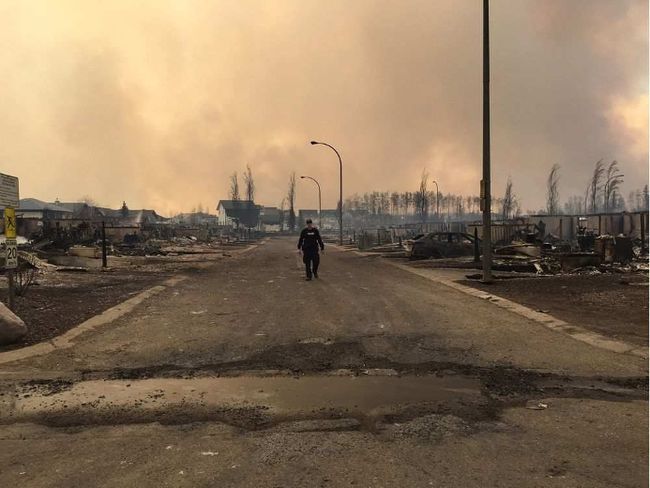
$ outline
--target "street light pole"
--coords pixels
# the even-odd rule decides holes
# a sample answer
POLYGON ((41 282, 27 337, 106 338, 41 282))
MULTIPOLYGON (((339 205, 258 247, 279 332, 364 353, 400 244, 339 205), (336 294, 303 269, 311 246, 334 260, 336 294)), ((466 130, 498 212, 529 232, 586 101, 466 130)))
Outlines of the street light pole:
POLYGON ((319 229, 323 230, 322 229, 322 219, 321 212, 322 214, 321 195, 321 188, 319 183, 315 178, 308 176, 300 176, 301 179, 309 179, 313 181, 317 185, 318 189, 319 212, 318 214, 319 218, 319 229))
POLYGON ((490 61, 489 57, 490 53, 489 48, 489 0, 484 0, 483 5, 483 178, 481 187, 483 200, 483 282, 489 283, 492 282, 492 259, 491 236, 491 187, 490 148, 490 61))
POLYGON ((339 209, 339 245, 343 246, 343 179, 342 160, 340 155, 338 151, 331 145, 325 142, 311 141, 311 145, 324 145, 332 149, 336 154, 338 158, 340 167, 340 186, 339 209))
POLYGON ((436 187, 436 217, 439 221, 439 189, 438 184, 436 180, 432 180, 436 187))

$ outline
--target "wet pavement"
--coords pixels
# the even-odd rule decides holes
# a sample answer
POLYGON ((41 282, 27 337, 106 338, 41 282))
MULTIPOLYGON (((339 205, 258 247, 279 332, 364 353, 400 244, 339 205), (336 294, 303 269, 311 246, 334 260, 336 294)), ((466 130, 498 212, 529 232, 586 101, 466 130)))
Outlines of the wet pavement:
POLYGON ((161 421, 179 423, 193 420, 230 422, 246 428, 267 428, 272 425, 290 420, 347 418, 357 420, 360 425, 370 428, 388 416, 394 418, 400 416, 406 408, 417 409, 433 413, 443 408, 447 411, 455 405, 459 409, 470 404, 478 413, 485 401, 481 393, 481 382, 475 379, 458 377, 418 376, 405 377, 372 375, 368 376, 332 375, 328 376, 276 377, 253 377, 247 376, 223 378, 206 377, 189 379, 161 378, 134 381, 122 380, 88 381, 71 384, 63 388, 55 384, 55 389, 23 387, 0 397, 0 422, 33 422, 59 425, 128 423, 161 421))

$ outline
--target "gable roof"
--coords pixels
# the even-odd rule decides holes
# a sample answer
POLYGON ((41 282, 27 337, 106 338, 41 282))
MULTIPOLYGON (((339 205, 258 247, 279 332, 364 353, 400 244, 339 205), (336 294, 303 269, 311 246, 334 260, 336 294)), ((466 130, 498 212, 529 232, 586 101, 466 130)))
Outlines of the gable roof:
POLYGON ((247 207, 255 206, 254 202, 250 200, 220 200, 217 206, 217 209, 222 206, 226 211, 234 209, 249 208, 247 207))

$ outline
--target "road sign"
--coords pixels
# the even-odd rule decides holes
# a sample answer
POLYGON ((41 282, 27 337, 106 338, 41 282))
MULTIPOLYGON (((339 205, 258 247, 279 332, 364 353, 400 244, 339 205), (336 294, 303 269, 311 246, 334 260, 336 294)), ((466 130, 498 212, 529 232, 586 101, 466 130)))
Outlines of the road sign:
POLYGON ((19 181, 17 177, 0 173, 0 207, 8 207, 19 208, 19 181))
POLYGON ((4 211, 4 223, 5 237, 8 239, 15 239, 17 234, 17 226, 16 222, 15 209, 10 207, 6 207, 4 211))
POLYGON ((5 268, 10 269, 16 268, 18 264, 17 255, 17 243, 16 239, 6 239, 6 249, 5 268))

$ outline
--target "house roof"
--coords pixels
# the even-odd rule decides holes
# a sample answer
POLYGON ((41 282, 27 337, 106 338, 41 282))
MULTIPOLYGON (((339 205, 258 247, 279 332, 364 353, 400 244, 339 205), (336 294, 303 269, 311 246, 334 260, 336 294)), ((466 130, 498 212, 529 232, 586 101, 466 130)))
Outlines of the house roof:
POLYGON ((168 219, 157 214, 155 210, 144 209, 134 210, 129 209, 127 215, 123 214, 122 209, 113 209, 91 206, 83 202, 64 202, 50 203, 33 198, 20 199, 18 211, 52 211, 73 214, 73 218, 92 220, 105 217, 112 219, 128 220, 134 223, 152 222, 162 222, 168 219))
POLYGON ((245 208, 254 207, 256 206, 254 202, 250 200, 220 200, 218 204, 217 208, 222 207, 227 211, 229 210, 245 208))
POLYGON ((154 210, 144 209, 134 210, 128 209, 128 213, 124 216, 122 209, 118 209, 98 208, 104 216, 114 218, 128 220, 140 223, 143 222, 156 222, 168 220, 168 219, 157 214, 154 210))
POLYGON ((72 213, 72 211, 62 206, 46 202, 33 198, 26 198, 24 199, 20 199, 19 204, 18 210, 23 211, 41 211, 45 210, 61 212, 72 213))
POLYGON ((55 204, 67 209, 73 212, 75 218, 86 219, 95 219, 103 217, 107 215, 105 212, 106 209, 90 205, 84 202, 59 202, 55 204))

